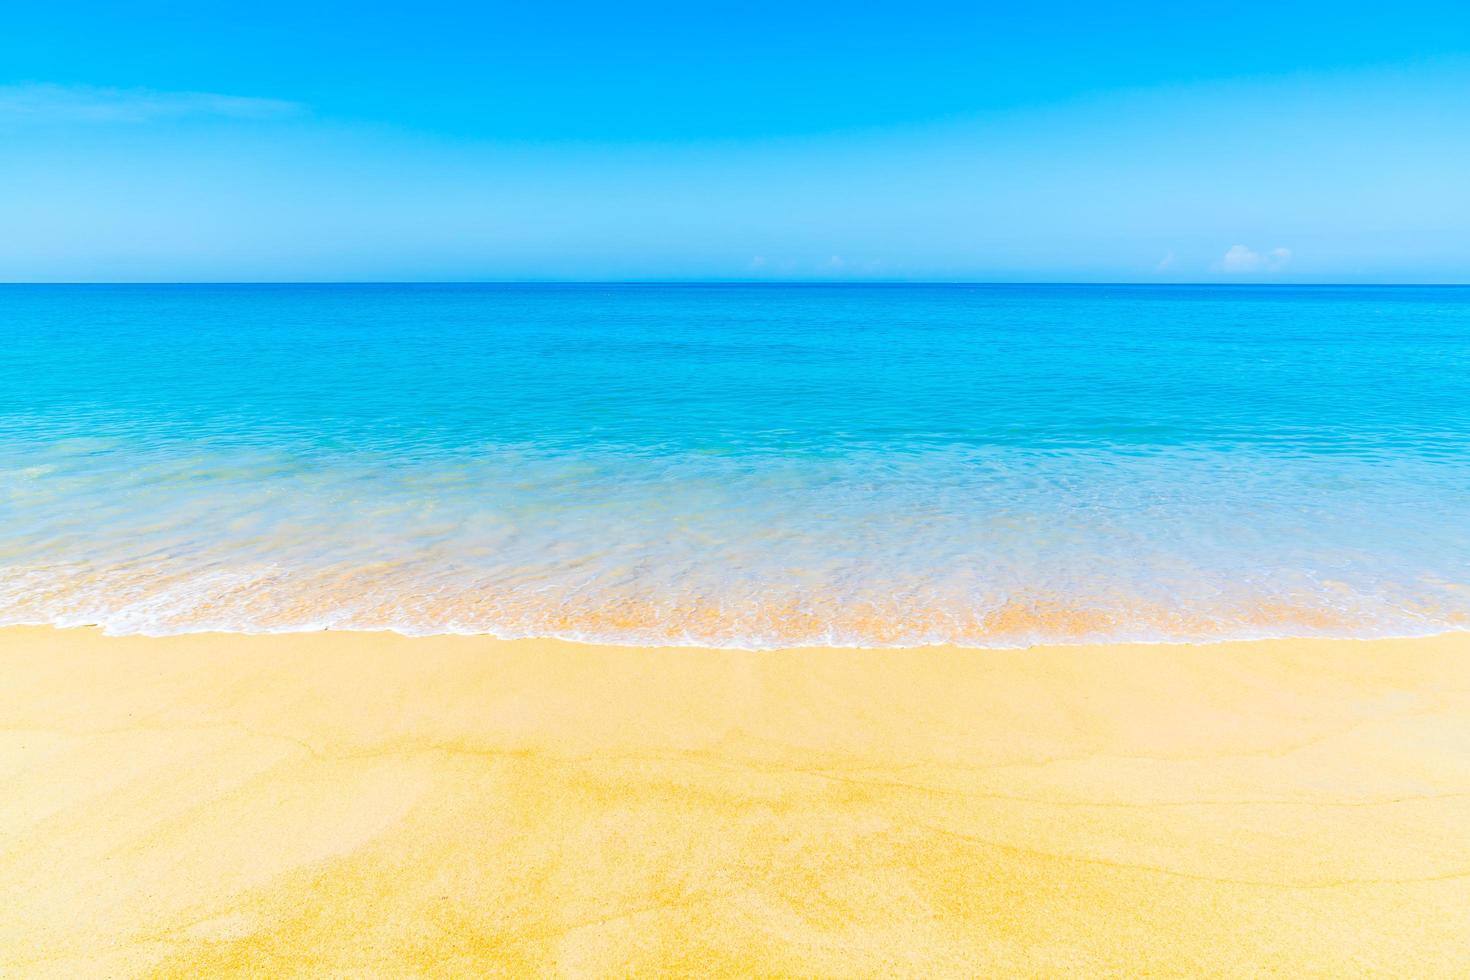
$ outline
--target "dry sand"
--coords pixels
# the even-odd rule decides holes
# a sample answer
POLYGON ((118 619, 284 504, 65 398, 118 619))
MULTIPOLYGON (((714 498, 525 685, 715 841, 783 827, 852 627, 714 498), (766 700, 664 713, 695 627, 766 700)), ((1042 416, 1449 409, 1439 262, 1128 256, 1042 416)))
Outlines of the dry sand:
POLYGON ((1470 975, 1470 635, 1411 640, 965 650, 733 652, 343 633, 107 639, 94 631, 14 628, 0 636, 0 977, 613 975, 972 976, 979 974, 1470 975))

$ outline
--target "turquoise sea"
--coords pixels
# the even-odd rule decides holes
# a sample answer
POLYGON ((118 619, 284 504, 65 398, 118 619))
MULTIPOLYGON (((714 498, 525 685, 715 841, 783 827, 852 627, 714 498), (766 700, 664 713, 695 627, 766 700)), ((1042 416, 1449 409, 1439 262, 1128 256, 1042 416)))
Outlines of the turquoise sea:
POLYGON ((725 646, 969 644, 1407 634, 1470 628, 1470 289, 1450 287, 1245 287, 714 285, 317 285, 305 286, 0 286, 0 623, 99 624, 114 632, 383 629, 725 646))

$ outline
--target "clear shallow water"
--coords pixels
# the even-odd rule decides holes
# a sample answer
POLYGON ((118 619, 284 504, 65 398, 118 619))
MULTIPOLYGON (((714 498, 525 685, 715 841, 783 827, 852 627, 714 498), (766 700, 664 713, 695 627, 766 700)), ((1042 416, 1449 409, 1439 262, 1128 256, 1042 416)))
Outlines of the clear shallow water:
POLYGON ((0 623, 98 624, 118 632, 348 628, 740 646, 968 644, 1422 633, 1470 627, 1470 288, 787 286, 298 286, 48 287, 0 286, 0 623))

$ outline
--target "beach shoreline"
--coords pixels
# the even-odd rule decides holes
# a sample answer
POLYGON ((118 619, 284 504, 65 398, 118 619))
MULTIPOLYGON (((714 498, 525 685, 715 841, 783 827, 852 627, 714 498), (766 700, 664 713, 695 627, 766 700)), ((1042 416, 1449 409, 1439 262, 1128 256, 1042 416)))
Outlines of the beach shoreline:
POLYGON ((457 975, 952 975, 1368 973, 1456 975, 1470 968, 1470 842, 1470 633, 1397 640, 1305 640, 1097 647, 743 650, 609 647, 555 641, 341 632, 108 637, 93 629, 0 628, 0 893, 10 896, 0 927, 0 973, 8 976, 457 975))

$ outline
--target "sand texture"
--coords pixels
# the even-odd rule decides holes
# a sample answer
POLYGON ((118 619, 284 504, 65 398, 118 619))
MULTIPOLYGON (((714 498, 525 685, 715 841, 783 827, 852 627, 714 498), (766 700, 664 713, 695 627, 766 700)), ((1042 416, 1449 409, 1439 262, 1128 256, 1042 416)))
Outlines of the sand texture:
POLYGON ((587 976, 1470 975, 1470 635, 1394 641, 1310 641, 1022 650, 804 650, 758 653, 344 633, 108 638, 93 631, 9 628, 0 641, 0 977, 587 976))

